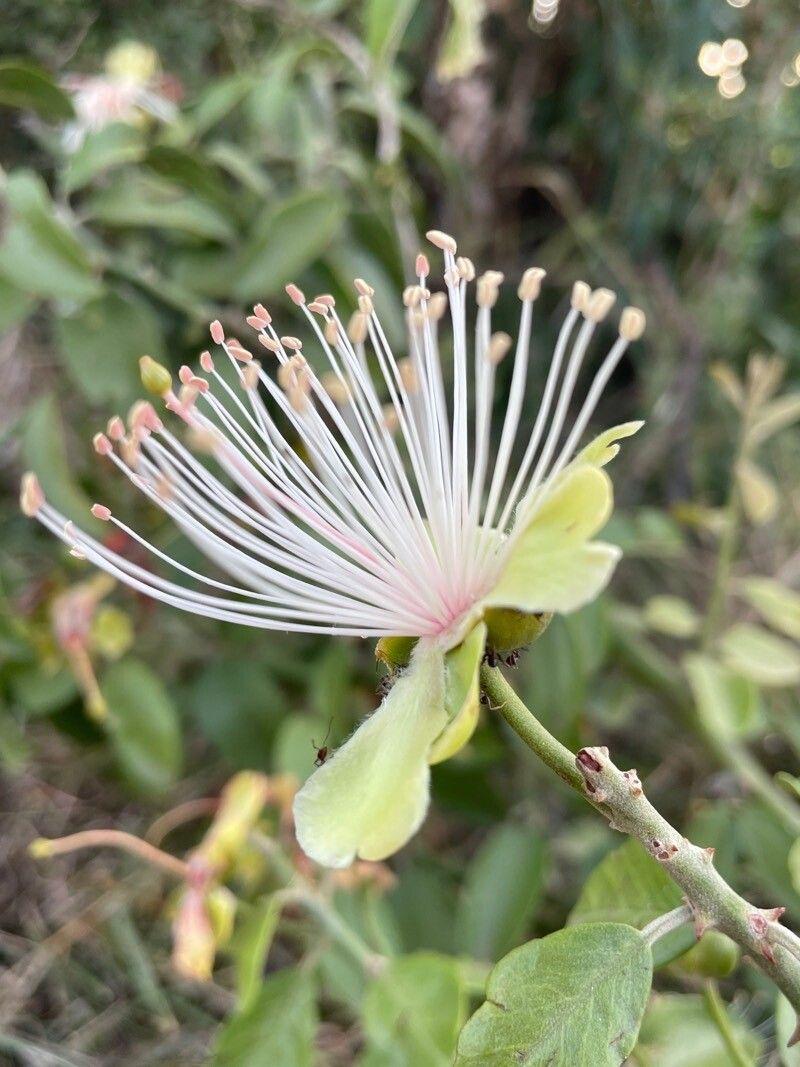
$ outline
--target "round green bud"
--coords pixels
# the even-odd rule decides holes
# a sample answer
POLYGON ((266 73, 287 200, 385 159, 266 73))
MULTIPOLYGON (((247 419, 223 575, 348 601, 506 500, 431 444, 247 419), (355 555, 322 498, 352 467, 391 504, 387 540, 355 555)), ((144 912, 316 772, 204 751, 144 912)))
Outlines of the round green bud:
POLYGON ((158 396, 163 396, 172 389, 172 377, 167 368, 148 355, 142 355, 139 360, 140 375, 143 386, 149 392, 158 396))
POLYGON ((687 973, 710 978, 724 978, 732 974, 738 965, 741 953, 737 944, 724 934, 716 930, 707 930, 698 942, 675 962, 676 967, 687 973))
POLYGON ((511 608, 488 608, 483 616, 487 627, 487 648, 501 654, 525 647, 533 642, 545 631, 552 617, 552 613, 538 613, 528 614, 511 608))

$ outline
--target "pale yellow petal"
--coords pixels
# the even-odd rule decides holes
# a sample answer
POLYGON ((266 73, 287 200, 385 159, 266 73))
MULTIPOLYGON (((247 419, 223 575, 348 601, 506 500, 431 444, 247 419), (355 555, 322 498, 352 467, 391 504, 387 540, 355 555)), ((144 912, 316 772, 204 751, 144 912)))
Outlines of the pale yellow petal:
POLYGON ((307 781, 295 798, 294 809, 297 839, 304 851, 317 862, 328 867, 347 867, 354 859, 381 860, 396 851, 416 832, 425 817, 429 800, 429 770, 427 758, 431 744, 448 722, 444 707, 444 654, 430 642, 419 641, 407 670, 400 676, 379 708, 307 781))
POLYGON ((511 607, 528 612, 547 612, 568 613, 576 610, 593 600, 607 586, 622 552, 618 547, 600 542, 592 542, 574 548, 540 554, 531 553, 525 556, 518 554, 513 556, 501 579, 485 600, 486 605, 511 607))
POLYGON ((606 430, 596 437, 575 457, 574 464, 578 465, 585 463, 600 466, 604 466, 616 456, 621 448, 616 443, 616 441, 635 435, 644 424, 644 420, 636 420, 614 426, 606 430))
POLYGON ((445 658, 445 709, 450 722, 432 744, 428 757, 428 763, 435 764, 449 758, 461 749, 469 740, 476 727, 479 716, 479 671, 485 648, 487 628, 484 623, 478 623, 458 647, 448 652, 445 658))

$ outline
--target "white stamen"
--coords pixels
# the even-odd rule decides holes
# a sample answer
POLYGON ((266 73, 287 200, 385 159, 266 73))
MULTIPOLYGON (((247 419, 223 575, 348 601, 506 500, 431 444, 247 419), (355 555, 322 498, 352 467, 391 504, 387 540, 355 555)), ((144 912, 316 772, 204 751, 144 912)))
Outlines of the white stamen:
POLYGON ((277 374, 270 376, 247 348, 214 321, 209 332, 230 366, 223 376, 210 352, 199 355, 202 376, 186 365, 179 370, 179 394, 166 389, 164 403, 185 424, 188 447, 164 425, 148 401, 131 408, 128 431, 115 415, 93 445, 233 581, 206 576, 148 541, 99 502, 91 515, 119 528, 161 564, 194 580, 199 588, 189 588, 121 556, 74 526, 44 498, 35 475, 26 475, 21 486, 21 507, 69 545, 71 551, 148 596, 198 615, 260 628, 366 635, 448 636, 455 633, 498 576, 535 499, 572 457, 609 379, 627 348, 644 331, 644 314, 636 308, 623 309, 617 339, 591 381, 577 417, 565 433, 568 412, 592 335, 615 301, 614 293, 577 282, 556 344, 532 432, 520 443, 519 427, 526 402, 533 310, 545 271, 530 267, 519 282, 520 322, 496 459, 489 461, 496 369, 513 345, 509 335, 491 329, 503 274, 488 270, 477 280, 473 370, 469 369, 467 293, 476 273, 472 260, 456 256, 456 240, 439 230, 426 235, 443 254, 446 292, 432 292, 429 257, 420 252, 414 264, 417 281, 402 294, 409 337, 408 357, 396 359, 374 307, 374 287, 357 278, 358 309, 344 328, 329 293, 308 302, 296 284, 285 286, 317 343, 306 359, 300 338, 277 333, 267 308, 257 303, 247 321, 263 347, 277 359, 277 374), (453 354, 452 374, 444 372, 438 337, 449 307, 453 354))

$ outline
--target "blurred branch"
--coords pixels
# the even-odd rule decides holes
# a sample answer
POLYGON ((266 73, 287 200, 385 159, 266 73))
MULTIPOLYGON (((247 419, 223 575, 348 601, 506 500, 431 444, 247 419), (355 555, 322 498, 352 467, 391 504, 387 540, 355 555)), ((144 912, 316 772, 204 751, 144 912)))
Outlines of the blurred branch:
POLYGON ((98 829, 78 832, 58 839, 39 838, 31 843, 29 850, 35 858, 42 858, 65 854, 81 849, 103 847, 111 847, 126 851, 176 877, 186 879, 189 873, 189 865, 183 861, 126 832, 113 829, 98 829))
POLYGON ((526 707, 497 668, 481 667, 481 683, 493 710, 498 711, 515 732, 550 769, 603 812, 612 827, 637 840, 660 864, 668 876, 683 890, 699 937, 708 927, 717 927, 749 953, 759 968, 779 987, 796 1010, 800 1010, 800 938, 778 922, 784 908, 756 909, 730 887, 714 866, 712 852, 690 843, 662 817, 645 796, 635 770, 621 772, 610 759, 606 748, 583 748, 576 755, 554 738, 526 707))

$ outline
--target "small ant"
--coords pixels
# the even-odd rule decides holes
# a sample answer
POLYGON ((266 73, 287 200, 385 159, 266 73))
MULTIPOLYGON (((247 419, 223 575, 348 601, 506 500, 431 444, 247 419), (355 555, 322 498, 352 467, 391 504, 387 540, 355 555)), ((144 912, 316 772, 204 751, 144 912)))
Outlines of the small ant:
POLYGON ((332 724, 332 717, 329 724, 322 746, 317 746, 317 743, 312 739, 311 743, 316 752, 316 757, 314 763, 315 767, 321 767, 327 760, 329 753, 329 749, 327 742, 330 732, 332 724))

